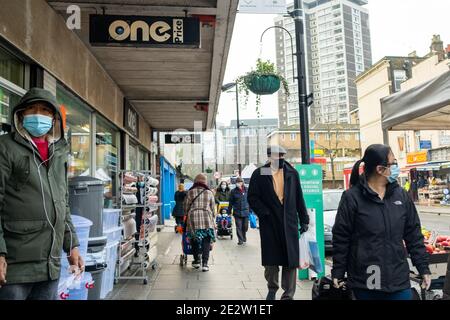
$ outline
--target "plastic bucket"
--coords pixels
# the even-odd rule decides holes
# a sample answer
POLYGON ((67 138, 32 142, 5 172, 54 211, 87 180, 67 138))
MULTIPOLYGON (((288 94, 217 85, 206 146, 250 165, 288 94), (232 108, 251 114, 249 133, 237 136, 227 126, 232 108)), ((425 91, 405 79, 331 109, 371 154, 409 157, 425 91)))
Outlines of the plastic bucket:
POLYGON ((89 272, 85 272, 81 281, 80 288, 78 289, 70 289, 68 295, 67 300, 87 300, 88 298, 88 290, 92 288, 93 288, 94 285, 92 276, 89 272))
POLYGON ((106 268, 106 264, 99 264, 91 266, 86 266, 86 270, 92 275, 93 283, 94 283, 93 288, 89 289, 88 292, 88 300, 100 300, 101 293, 102 287, 102 281, 104 272, 106 268))

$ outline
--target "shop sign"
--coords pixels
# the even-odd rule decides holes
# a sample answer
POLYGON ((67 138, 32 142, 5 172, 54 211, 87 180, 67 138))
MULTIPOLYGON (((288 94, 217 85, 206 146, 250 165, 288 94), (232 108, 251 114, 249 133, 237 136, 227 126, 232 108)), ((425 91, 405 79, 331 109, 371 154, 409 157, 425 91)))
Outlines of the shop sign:
MULTIPOLYGON (((310 165, 296 165, 295 167, 299 174, 301 186, 303 193, 303 195, 310 219, 310 228, 318 244, 320 256, 322 261, 322 265, 325 265, 324 229, 323 208, 323 187, 322 166, 315 164, 310 165)), ((299 273, 299 279, 307 279, 312 271, 306 270, 301 270, 299 273)), ((324 273, 318 275, 319 278, 324 276, 324 273)))
POLYGON ((266 14, 287 14, 286 0, 239 0, 239 13, 245 13, 266 14))
POLYGON ((183 46, 200 47, 200 22, 198 18, 186 17, 164 17, 142 16, 97 15, 90 15, 90 43, 94 46, 110 45, 121 46, 183 46))
POLYGON ((430 149, 432 148, 432 144, 431 140, 421 140, 420 143, 420 149, 430 149))
POLYGON ((127 99, 124 99, 124 126, 126 130, 127 130, 137 138, 139 138, 139 116, 136 110, 135 110, 127 99))
POLYGON ((190 144, 201 143, 201 135, 199 134, 166 134, 165 137, 165 144, 190 144))
POLYGON ((407 163, 410 164, 423 163, 428 161, 428 151, 419 151, 421 152, 408 153, 407 156, 407 163))

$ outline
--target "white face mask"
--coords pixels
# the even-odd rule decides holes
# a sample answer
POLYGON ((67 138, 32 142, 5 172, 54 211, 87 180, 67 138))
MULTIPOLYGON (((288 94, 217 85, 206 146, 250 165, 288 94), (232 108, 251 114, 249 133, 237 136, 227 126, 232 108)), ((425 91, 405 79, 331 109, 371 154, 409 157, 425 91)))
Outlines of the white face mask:
POLYGON ((226 185, 221 185, 222 190, 226 190, 226 185))

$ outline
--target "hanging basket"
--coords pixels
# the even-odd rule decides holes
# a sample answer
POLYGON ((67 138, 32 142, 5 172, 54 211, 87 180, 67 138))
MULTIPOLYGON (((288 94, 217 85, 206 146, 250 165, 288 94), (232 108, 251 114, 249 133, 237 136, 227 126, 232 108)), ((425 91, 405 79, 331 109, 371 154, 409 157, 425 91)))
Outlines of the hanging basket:
POLYGON ((273 94, 279 90, 281 85, 280 78, 274 75, 265 75, 257 76, 259 75, 254 75, 247 78, 246 81, 249 90, 253 93, 257 95, 269 95, 273 94))

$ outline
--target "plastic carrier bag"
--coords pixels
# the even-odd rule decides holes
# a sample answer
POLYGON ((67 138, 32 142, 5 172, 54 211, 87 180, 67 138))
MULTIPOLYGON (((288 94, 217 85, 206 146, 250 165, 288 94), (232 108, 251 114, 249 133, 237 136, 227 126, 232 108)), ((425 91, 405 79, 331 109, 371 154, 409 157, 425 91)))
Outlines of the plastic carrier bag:
POLYGON ((300 269, 308 269, 310 266, 310 258, 308 242, 306 238, 306 233, 302 233, 300 237, 299 242, 299 251, 300 265, 300 269))
POLYGON ((317 242, 311 231, 301 234, 299 242, 300 258, 300 269, 310 269, 316 273, 319 274, 324 271, 324 267, 321 260, 319 251, 319 247, 317 242))
POLYGON ((256 229, 257 227, 257 223, 255 214, 251 213, 250 212, 249 217, 250 226, 252 229, 256 229))

